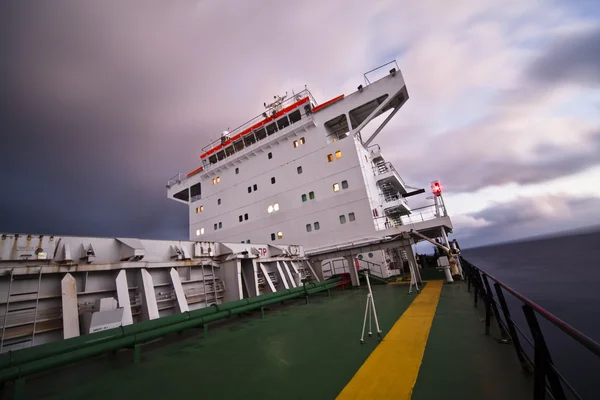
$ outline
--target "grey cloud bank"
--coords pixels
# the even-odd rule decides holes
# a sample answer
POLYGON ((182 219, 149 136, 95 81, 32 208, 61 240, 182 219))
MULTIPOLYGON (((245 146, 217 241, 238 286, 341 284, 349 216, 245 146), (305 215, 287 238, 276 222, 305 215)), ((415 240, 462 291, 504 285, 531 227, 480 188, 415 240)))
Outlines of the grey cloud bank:
MULTIPOLYGON (((576 83, 598 89, 598 30, 561 34, 548 29, 557 23, 534 3, 525 2, 510 10, 500 2, 481 3, 468 0, 454 3, 427 1, 402 5, 385 1, 348 4, 342 1, 304 3, 302 7, 280 3, 162 2, 39 3, 34 6, 20 2, 0 5, 5 33, 0 43, 8 61, 0 77, 4 112, 0 115, 2 179, 4 189, 0 194, 0 231, 184 239, 187 231, 187 209, 166 199, 164 186, 169 176, 197 168, 202 147, 227 127, 233 127, 261 112, 262 102, 286 90, 309 87, 321 102, 357 87, 364 71, 397 56, 412 98, 379 140, 386 153, 411 183, 423 186, 436 177, 445 181, 449 195, 512 182, 524 185, 568 175, 600 163, 600 130, 595 120, 551 117, 542 124, 533 124, 528 118, 541 110, 549 110, 571 95, 558 86, 576 83), (514 43, 542 35, 554 35, 558 40, 533 52, 515 48, 514 43), (485 108, 464 106, 474 90, 494 92, 485 108), (439 131, 441 116, 462 114, 467 122, 439 131), (538 18, 524 29, 513 29, 511 21, 521 15, 538 18), (548 90, 561 94, 558 102, 548 101, 548 90), (423 161, 433 148, 440 149, 433 161, 423 161), (576 139, 571 144, 560 140, 567 134, 576 139)), ((516 220, 509 226, 492 218, 493 207, 480 217, 499 225, 496 231, 481 229, 477 235, 494 240, 497 230, 530 223, 532 233, 539 218, 516 220)), ((567 25, 577 21, 570 13, 555 5, 567 25)), ((570 210, 576 204, 568 201, 563 205, 570 210)))

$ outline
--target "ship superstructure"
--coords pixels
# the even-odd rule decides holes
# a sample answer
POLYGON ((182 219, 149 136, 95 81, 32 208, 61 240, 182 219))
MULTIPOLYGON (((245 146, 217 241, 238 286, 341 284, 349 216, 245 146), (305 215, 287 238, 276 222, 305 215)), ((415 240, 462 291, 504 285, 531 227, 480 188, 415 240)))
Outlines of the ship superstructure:
MULTIPOLYGON (((406 198, 425 192, 408 186, 374 141, 377 136, 409 98, 405 83, 396 63, 392 62, 365 74, 365 84, 349 95, 340 95, 319 105, 307 89, 288 98, 276 96, 272 104, 264 104, 267 111, 232 131, 224 133, 220 140, 207 146, 200 157, 202 166, 186 175, 180 174, 169 180, 167 186, 168 197, 189 206, 189 240, 204 240, 238 242, 291 243, 303 245, 307 252, 327 253, 346 243, 373 242, 414 229, 433 237, 443 237, 453 228, 443 206, 437 203, 413 213, 406 198), (379 72, 384 68, 391 68, 385 76, 373 82, 369 81, 369 73, 379 72), (367 126, 383 114, 384 118, 367 136, 363 136, 367 126)), ((397 251, 369 252, 357 255, 359 259, 386 265, 381 274, 387 276, 401 261, 397 251)))

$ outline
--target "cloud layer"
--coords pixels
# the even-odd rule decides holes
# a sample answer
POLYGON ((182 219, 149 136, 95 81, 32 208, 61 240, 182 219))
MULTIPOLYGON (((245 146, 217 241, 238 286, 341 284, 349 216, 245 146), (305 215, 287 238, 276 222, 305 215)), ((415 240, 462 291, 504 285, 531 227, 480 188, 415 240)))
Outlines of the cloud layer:
POLYGON ((594 226, 600 227, 600 198, 593 198, 562 196, 541 196, 537 197, 521 198, 514 201, 493 205, 478 212, 461 217, 454 221, 457 226, 456 235, 459 241, 464 242, 471 247, 491 243, 524 238, 529 236, 569 230, 583 227, 594 226))
MULTIPOLYGON (((262 102, 286 91, 308 87, 320 101, 355 90, 366 70, 396 58, 407 83, 411 99, 378 138, 385 154, 412 185, 425 186, 433 179, 441 179, 448 195, 470 193, 496 185, 544 182, 600 164, 600 50, 600 18, 592 13, 582 14, 579 3, 524 1, 507 5, 503 0, 484 2, 474 0, 401 2, 381 0, 367 2, 334 0, 326 2, 306 1, 301 4, 281 2, 147 1, 85 3, 64 1, 31 5, 20 2, 0 5, 6 33, 0 43, 8 63, 2 66, 0 87, 7 102, 0 123, 4 135, 0 152, 4 190, 0 195, 0 230, 117 236, 184 238, 187 233, 187 209, 166 199, 164 186, 168 177, 197 168, 201 148, 225 129, 235 127, 262 111, 262 102)), ((498 223, 490 215, 465 215, 455 215, 466 231, 498 223)))

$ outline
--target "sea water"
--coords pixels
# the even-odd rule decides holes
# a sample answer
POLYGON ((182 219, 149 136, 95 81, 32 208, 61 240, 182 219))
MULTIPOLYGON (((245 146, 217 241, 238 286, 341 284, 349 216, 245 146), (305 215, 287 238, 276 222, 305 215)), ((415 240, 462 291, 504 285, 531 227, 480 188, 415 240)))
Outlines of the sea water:
MULTIPOLYGON (((494 276, 509 286, 595 341, 600 343, 600 232, 589 232, 509 243, 463 250, 463 257, 481 269, 494 276)), ((600 359, 555 327, 538 317, 553 360, 558 369, 571 383, 583 398, 597 398, 597 382, 600 377, 600 359)), ((514 318, 522 329, 529 334, 520 303, 510 298, 511 294, 505 294, 514 318)), ((529 347, 528 343, 522 346, 529 347)))

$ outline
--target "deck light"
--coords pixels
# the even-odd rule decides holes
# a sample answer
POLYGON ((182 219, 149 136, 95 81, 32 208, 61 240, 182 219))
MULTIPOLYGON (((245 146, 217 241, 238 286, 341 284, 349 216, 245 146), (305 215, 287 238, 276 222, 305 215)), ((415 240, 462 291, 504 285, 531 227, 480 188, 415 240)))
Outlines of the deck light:
POLYGON ((396 74, 396 70, 397 69, 393 68, 389 71, 391 76, 395 76, 396 74))
POLYGON ((438 196, 442 194, 442 190, 439 181, 433 181, 431 187, 432 191, 435 196, 438 196))
POLYGON ((363 91, 363 86, 361 85, 359 85, 358 88, 357 88, 360 93, 364 92, 363 91))

